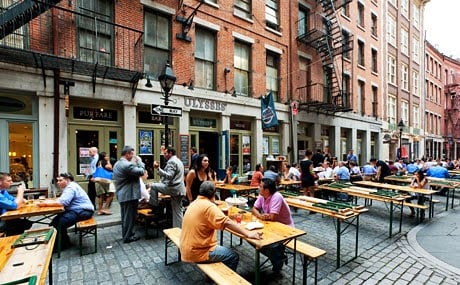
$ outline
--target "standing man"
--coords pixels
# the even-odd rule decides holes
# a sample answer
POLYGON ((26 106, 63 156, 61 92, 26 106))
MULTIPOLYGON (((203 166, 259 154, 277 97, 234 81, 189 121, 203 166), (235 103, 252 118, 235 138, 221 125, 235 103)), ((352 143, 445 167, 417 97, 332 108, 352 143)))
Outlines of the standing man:
POLYGON ((61 245, 62 249, 67 249, 72 246, 70 239, 67 233, 67 228, 68 228, 74 225, 79 221, 86 220, 93 216, 95 209, 90 200, 86 192, 75 182, 72 174, 67 172, 68 173, 62 173, 56 178, 59 188, 63 190, 62 195, 56 200, 46 200, 37 204, 40 207, 63 206, 65 210, 64 212, 59 214, 51 221, 50 225, 57 229, 61 236, 61 245))
POLYGON ((95 204, 96 198, 96 187, 95 182, 93 178, 93 174, 95 173, 99 159, 98 148, 96 147, 91 147, 89 150, 89 154, 91 158, 90 169, 89 175, 88 178, 88 195, 90 200, 94 207, 95 209, 96 207, 96 202, 95 204))
POLYGON ((198 151, 197 153, 197 148, 195 147, 191 147, 191 168, 196 168, 197 166, 197 160, 199 156, 198 151))
POLYGON ((118 162, 113 166, 113 179, 115 183, 117 198, 120 204, 122 228, 122 236, 124 244, 139 240, 139 237, 135 236, 134 229, 137 216, 138 203, 141 196, 141 185, 140 179, 144 174, 145 166, 139 157, 134 155, 134 148, 128 146, 124 146, 122 152, 122 156, 118 162))
POLYGON ((370 161, 371 165, 373 165, 376 169, 375 180, 378 182, 384 183, 384 177, 389 176, 391 175, 391 171, 387 163, 381 160, 377 160, 376 158, 371 158, 370 161))
MULTIPOLYGON (((0 172, 0 215, 4 213, 8 210, 15 210, 24 206, 26 202, 23 196, 25 189, 22 184, 17 187, 17 194, 15 198, 6 190, 10 188, 13 181, 11 176, 7 173, 0 172)), ((14 235, 21 234, 32 226, 32 222, 26 219, 11 219, 13 220, 1 221, 0 219, 0 232, 4 232, 8 235, 14 235)))
POLYGON ((160 177, 160 182, 151 184, 151 193, 150 204, 156 208, 158 205, 158 192, 172 196, 171 197, 171 203, 172 213, 173 227, 182 227, 183 213, 183 209, 182 200, 185 196, 186 192, 184 180, 184 167, 182 162, 177 158, 175 149, 169 146, 164 153, 164 158, 168 161, 162 170, 158 161, 154 161, 154 168, 158 170, 158 174, 160 177))
MULTIPOLYGON (((283 197, 277 190, 275 182, 271 179, 263 178, 259 188, 259 195, 252 209, 252 213, 259 219, 267 221, 275 221, 294 227, 294 224, 291 215, 290 209, 283 197)), ((281 243, 277 243, 262 249, 261 252, 269 258, 273 266, 272 270, 275 272, 281 271, 283 264, 288 258, 284 255, 285 246, 281 243)))
POLYGON ((357 163, 358 163, 357 161, 357 157, 354 153, 352 149, 350 149, 347 156, 347 160, 348 162, 353 161, 357 163))

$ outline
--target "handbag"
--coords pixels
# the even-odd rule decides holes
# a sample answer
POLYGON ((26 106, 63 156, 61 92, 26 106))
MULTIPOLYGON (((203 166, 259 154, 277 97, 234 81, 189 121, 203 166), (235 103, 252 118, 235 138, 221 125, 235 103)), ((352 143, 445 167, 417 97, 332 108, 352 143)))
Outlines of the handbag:
POLYGON ((102 167, 97 167, 96 170, 92 176, 94 178, 95 182, 106 183, 110 183, 113 177, 113 173, 102 167))

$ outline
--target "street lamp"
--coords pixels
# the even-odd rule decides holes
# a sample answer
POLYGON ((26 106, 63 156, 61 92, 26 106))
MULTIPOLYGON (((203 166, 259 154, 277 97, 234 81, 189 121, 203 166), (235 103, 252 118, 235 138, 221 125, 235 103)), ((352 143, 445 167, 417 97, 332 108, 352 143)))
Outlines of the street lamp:
MULTIPOLYGON (((169 63, 170 62, 166 62, 165 66, 162 72, 158 77, 160 84, 164 94, 164 103, 166 107, 169 103, 169 97, 170 93, 173 88, 176 81, 176 77, 169 63)), ((169 135, 169 120, 168 116, 164 116, 165 124, 165 148, 169 147, 169 141, 168 143, 169 135)))
POLYGON ((405 126, 405 125, 402 119, 401 119, 397 126, 398 126, 400 132, 399 141, 400 139, 399 150, 399 159, 402 159, 402 136, 403 130, 405 126))

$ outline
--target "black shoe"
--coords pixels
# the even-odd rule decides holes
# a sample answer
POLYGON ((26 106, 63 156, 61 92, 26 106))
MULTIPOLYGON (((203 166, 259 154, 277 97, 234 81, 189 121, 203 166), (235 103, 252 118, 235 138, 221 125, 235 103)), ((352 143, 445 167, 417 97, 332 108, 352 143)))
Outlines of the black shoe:
POLYGON ((128 239, 123 241, 123 243, 129 243, 137 241, 141 238, 137 236, 132 235, 134 236, 132 236, 128 239))

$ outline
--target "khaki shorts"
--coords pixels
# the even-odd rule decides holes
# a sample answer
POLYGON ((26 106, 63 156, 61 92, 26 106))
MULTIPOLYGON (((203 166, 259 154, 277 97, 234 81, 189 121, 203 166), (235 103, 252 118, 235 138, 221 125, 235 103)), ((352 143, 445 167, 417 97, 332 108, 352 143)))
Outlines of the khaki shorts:
POLYGON ((114 183, 96 183, 96 195, 99 196, 108 193, 113 193, 115 192, 115 188, 113 184, 114 183))

